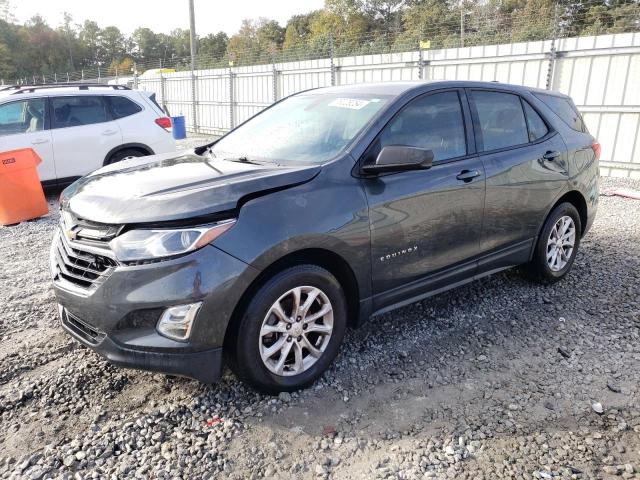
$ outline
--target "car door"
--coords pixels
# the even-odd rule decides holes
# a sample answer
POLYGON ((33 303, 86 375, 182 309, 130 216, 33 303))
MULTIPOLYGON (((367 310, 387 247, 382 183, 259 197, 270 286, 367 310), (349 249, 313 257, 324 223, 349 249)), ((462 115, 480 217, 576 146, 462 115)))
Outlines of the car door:
POLYGON ((37 169, 41 182, 52 182, 56 180, 56 175, 51 135, 47 125, 46 98, 40 97, 9 101, 0 105, 0 151, 6 151, 25 148, 32 148, 42 160, 37 169))
POLYGON ((472 89, 469 94, 477 147, 486 173, 486 194, 481 251, 488 256, 479 263, 480 272, 528 261, 532 247, 546 211, 565 185, 568 178, 566 148, 561 136, 555 132, 536 109, 523 97, 513 92, 472 89))
POLYGON ((62 180, 85 175, 103 166, 106 157, 109 152, 122 144, 122 135, 119 127, 113 119, 103 96, 93 95, 68 95, 51 97, 50 102, 53 148, 58 178, 62 180))
POLYGON ((374 303, 375 310, 418 296, 426 291, 436 289, 472 275, 475 270, 474 256, 478 255, 483 211, 485 185, 483 165, 475 153, 470 123, 470 116, 464 90, 453 89, 425 94, 409 102, 383 129, 364 155, 362 162, 373 162, 382 148, 388 145, 402 145, 431 149, 435 155, 432 168, 387 174, 362 179, 369 205, 374 303))

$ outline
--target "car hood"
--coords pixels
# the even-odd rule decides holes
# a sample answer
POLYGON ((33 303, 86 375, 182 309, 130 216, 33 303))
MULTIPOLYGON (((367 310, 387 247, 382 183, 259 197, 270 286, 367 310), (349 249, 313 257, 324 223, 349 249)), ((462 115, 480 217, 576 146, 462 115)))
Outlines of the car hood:
POLYGON ((211 215, 236 209, 240 201, 247 196, 253 196, 307 182, 320 172, 320 166, 277 166, 273 164, 263 165, 235 162, 196 155, 192 150, 178 154, 172 153, 128 160, 102 168, 78 180, 64 191, 61 198, 62 208, 70 211, 78 217, 95 222, 111 224, 151 223, 180 220, 211 215))

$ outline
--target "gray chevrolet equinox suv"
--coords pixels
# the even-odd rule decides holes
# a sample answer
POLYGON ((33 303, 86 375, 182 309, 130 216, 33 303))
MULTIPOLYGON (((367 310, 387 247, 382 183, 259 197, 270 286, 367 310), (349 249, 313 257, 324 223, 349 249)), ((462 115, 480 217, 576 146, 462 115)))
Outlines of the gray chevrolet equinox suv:
POLYGON ((542 284, 558 281, 571 270, 581 239, 593 222, 598 200, 599 145, 588 132, 571 98, 554 92, 497 83, 444 81, 436 82, 368 84, 317 89, 298 93, 274 104, 213 143, 189 151, 128 160, 99 169, 69 186, 61 195, 61 221, 52 244, 50 264, 63 327, 77 340, 119 365, 191 377, 210 384, 220 378, 224 360, 240 378, 265 392, 290 391, 311 385, 336 357, 347 326, 355 326, 373 316, 519 264, 542 284))

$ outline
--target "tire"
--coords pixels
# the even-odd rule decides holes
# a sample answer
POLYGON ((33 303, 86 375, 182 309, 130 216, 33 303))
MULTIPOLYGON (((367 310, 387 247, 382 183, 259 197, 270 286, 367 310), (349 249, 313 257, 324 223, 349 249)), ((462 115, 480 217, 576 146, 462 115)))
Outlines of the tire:
POLYGON ((565 277, 571 269, 575 259, 580 243, 580 238, 582 230, 580 216, 575 206, 570 203, 566 202, 557 206, 548 216, 544 224, 536 245, 533 257, 530 263, 526 265, 526 269, 532 279, 543 284, 555 283, 565 277), (554 249, 554 242, 551 238, 553 231, 555 236, 562 232, 565 225, 568 226, 563 237, 567 243, 558 249, 554 249), (571 229, 573 229, 573 243, 569 251, 571 236, 571 229), (553 256, 554 250, 558 250, 555 257, 553 256), (556 225, 560 226, 554 232, 556 225))
POLYGON ((230 366, 237 376, 256 389, 266 393, 273 394, 284 391, 290 392, 310 386, 325 371, 337 355, 346 329, 347 309, 343 289, 335 277, 325 269, 314 265, 301 265, 291 267, 277 274, 262 285, 250 301, 234 329, 234 333, 229 343, 231 359, 230 366), (299 293, 300 315, 292 317, 296 289, 299 293), (302 308, 312 296, 306 315, 302 308), (278 303, 281 308, 280 316, 276 315, 278 303), (312 347, 315 351, 313 356, 308 346, 312 347), (320 318, 312 318, 321 314, 320 318))
POLYGON ((118 151, 111 155, 106 163, 108 165, 121 161, 127 158, 136 157, 141 157, 149 155, 141 150, 133 149, 124 149, 118 151))

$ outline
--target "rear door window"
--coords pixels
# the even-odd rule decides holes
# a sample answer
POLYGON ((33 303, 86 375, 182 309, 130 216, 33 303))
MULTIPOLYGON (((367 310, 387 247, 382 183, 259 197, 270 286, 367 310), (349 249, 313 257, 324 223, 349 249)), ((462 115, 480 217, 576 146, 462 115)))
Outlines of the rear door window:
POLYGON ((52 116, 52 122, 53 128, 62 128, 94 124, 98 123, 107 122, 111 119, 107 111, 106 105, 101 96, 65 96, 51 98, 52 116))
POLYGON ((521 145, 529 142, 529 136, 522 106, 518 95, 501 92, 483 91, 473 91, 471 96, 477 119, 476 134, 480 144, 480 151, 488 151, 521 145))
POLYGON ((539 114, 535 111, 527 101, 523 100, 523 104, 527 121, 529 134, 529 140, 533 142, 543 137, 547 134, 549 130, 546 124, 539 114))
POLYGON ((543 102, 561 118, 566 124, 574 130, 582 132, 588 132, 580 114, 571 100, 567 98, 558 96, 539 93, 534 93, 535 96, 543 102))
POLYGON ((117 119, 123 118, 137 113, 143 109, 139 105, 127 98, 122 96, 109 96, 104 98, 106 98, 110 104, 112 113, 114 118, 117 119))
POLYGON ((450 91, 422 96, 412 101, 394 117, 381 133, 370 149, 366 156, 366 163, 373 162, 382 148, 389 145, 403 145, 433 150, 435 162, 449 159, 466 155, 467 151, 463 114, 458 93, 454 91, 450 91))

